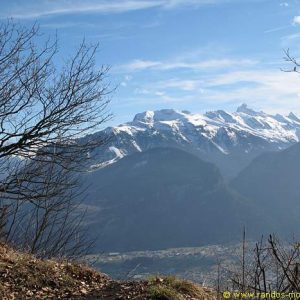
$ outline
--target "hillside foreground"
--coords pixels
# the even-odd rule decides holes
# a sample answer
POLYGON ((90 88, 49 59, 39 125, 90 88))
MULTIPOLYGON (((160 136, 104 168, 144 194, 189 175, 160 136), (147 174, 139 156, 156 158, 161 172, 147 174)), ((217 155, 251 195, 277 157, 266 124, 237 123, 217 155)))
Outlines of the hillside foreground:
POLYGON ((202 287, 190 282, 178 279, 174 277, 155 277, 142 281, 116 281, 86 266, 65 261, 45 260, 38 259, 32 255, 16 251, 2 243, 0 246, 0 297, 2 300, 41 299, 109 299, 113 300, 120 299, 160 299, 164 300, 207 299, 216 299, 216 294, 210 289, 202 287))

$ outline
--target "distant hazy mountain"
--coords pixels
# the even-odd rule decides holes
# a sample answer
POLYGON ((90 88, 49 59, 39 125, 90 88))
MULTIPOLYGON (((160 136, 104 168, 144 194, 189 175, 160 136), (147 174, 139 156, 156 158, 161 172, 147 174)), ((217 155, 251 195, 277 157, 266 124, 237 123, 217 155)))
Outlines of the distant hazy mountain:
POLYGON ((197 246, 212 243, 219 243, 240 240, 243 225, 247 226, 249 236, 259 235, 264 229, 267 233, 272 229, 270 222, 261 215, 260 211, 251 206, 247 200, 231 190, 224 183, 218 170, 213 164, 205 162, 195 156, 181 150, 172 148, 157 148, 140 153, 136 153, 102 169, 90 173, 86 179, 90 185, 88 203, 94 212, 90 214, 91 230, 99 235, 96 250, 102 250, 119 251, 149 249, 160 249, 172 247, 197 246))
POLYGON ((202 159, 215 163, 226 177, 233 177, 247 165, 253 158, 266 151, 281 150, 299 141, 300 118, 291 112, 288 116, 278 115, 272 115, 252 110, 244 104, 233 113, 229 113, 221 110, 196 115, 186 111, 177 111, 170 109, 144 112, 136 115, 133 121, 114 127, 108 128, 89 137, 95 139, 104 135, 110 136, 110 143, 94 151, 95 160, 90 168, 95 169, 111 164, 128 155, 158 147, 175 147, 194 154, 202 159))
POLYGON ((275 232, 285 235, 299 232, 300 193, 298 189, 298 173, 300 169, 300 147, 298 143, 300 134, 300 118, 291 113, 286 117, 281 115, 271 115, 249 109, 246 105, 241 105, 234 114, 221 111, 209 112, 203 115, 171 110, 149 111, 136 115, 133 121, 116 127, 112 127, 85 138, 95 139, 110 135, 110 141, 90 154, 92 158, 89 175, 84 177, 89 186, 88 192, 90 230, 100 235, 96 250, 124 251, 129 250, 161 249, 170 247, 197 246, 212 243, 222 243, 240 240, 242 227, 246 225, 248 238, 257 238, 261 235, 275 232), (225 184, 231 176, 235 176, 230 185, 225 184))
POLYGON ((231 186, 243 195, 251 199, 252 203, 261 210, 264 215, 272 218, 277 226, 275 230, 285 236, 295 234, 299 237, 300 229, 300 179, 299 175, 300 167, 300 143, 298 143, 283 151, 263 154, 257 158, 232 181, 231 186))

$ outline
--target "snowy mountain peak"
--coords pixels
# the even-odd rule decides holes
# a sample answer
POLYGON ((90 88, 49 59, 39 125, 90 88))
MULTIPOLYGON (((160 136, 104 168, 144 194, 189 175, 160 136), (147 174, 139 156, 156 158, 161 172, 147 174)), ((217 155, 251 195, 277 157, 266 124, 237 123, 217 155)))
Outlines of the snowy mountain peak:
POLYGON ((145 112, 144 112, 136 114, 133 120, 133 122, 140 122, 147 123, 151 123, 153 122, 154 112, 152 111, 147 111, 145 112))
POLYGON ((163 110, 151 111, 147 111, 142 113, 136 114, 133 120, 133 123, 139 123, 137 122, 146 123, 151 123, 163 121, 171 121, 180 119, 184 118, 186 114, 190 113, 186 111, 182 112, 172 109, 161 109, 163 110))
POLYGON ((234 115, 223 110, 219 110, 215 111, 212 111, 205 113, 205 116, 211 119, 217 120, 221 122, 222 122, 236 123, 237 122, 234 115))
POLYGON ((258 112, 250 108, 249 108, 247 104, 244 103, 238 107, 236 111, 238 113, 243 113, 248 115, 253 116, 263 115, 265 113, 261 112, 258 112))
POLYGON ((288 118, 294 121, 299 122, 300 122, 300 117, 295 114, 292 112, 290 112, 288 116, 288 118))
POLYGON ((202 158, 214 162, 219 162, 227 157, 237 155, 242 161, 236 160, 230 161, 230 167, 233 163, 237 165, 231 167, 235 171, 256 155, 265 151, 274 151, 283 149, 299 141, 300 135, 300 117, 292 113, 287 116, 279 115, 273 115, 254 111, 244 103, 233 113, 222 110, 211 111, 204 114, 196 114, 185 111, 179 111, 172 109, 165 109, 154 111, 148 111, 137 114, 132 121, 111 128, 102 133, 113 135, 109 143, 95 152, 98 158, 95 164, 95 169, 115 162, 125 156, 157 147, 176 147, 198 155, 202 158))

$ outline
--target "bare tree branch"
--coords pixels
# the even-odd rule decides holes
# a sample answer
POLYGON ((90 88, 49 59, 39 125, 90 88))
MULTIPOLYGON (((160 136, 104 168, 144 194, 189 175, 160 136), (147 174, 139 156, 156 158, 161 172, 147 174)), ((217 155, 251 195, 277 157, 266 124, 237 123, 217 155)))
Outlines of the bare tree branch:
POLYGON ((37 46, 37 40, 41 38, 37 24, 28 29, 10 21, 0 24, 0 226, 0 238, 24 248, 33 253, 46 257, 78 254, 83 249, 84 239, 80 232, 84 214, 79 210, 82 193, 79 188, 78 171, 85 170, 92 150, 105 142, 107 138, 99 135, 97 140, 88 136, 97 130, 112 116, 106 107, 110 103, 109 95, 113 90, 107 82, 109 67, 97 67, 94 60, 99 46, 89 46, 83 41, 73 56, 63 66, 55 67, 54 60, 58 52, 57 40, 47 39, 41 47, 37 46))

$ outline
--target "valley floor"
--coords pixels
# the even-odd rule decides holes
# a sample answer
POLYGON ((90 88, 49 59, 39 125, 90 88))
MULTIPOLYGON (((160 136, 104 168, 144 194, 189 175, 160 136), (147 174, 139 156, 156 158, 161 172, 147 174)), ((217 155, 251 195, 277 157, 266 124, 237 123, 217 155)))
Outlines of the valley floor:
MULTIPOLYGON (((207 286, 216 287, 217 283, 218 272, 223 271, 221 272, 222 282, 226 281, 228 271, 239 264, 239 259, 241 255, 242 245, 239 243, 236 244, 220 245, 210 245, 199 247, 171 248, 170 249, 150 251, 151 250, 118 253, 116 252, 96 254, 87 256, 87 259, 95 268, 104 272, 113 278, 120 280, 125 280, 132 279, 139 280, 146 279, 153 274, 157 274, 167 276, 175 276, 207 286)), ((254 242, 247 242, 247 248, 249 251, 254 249, 254 242)))

